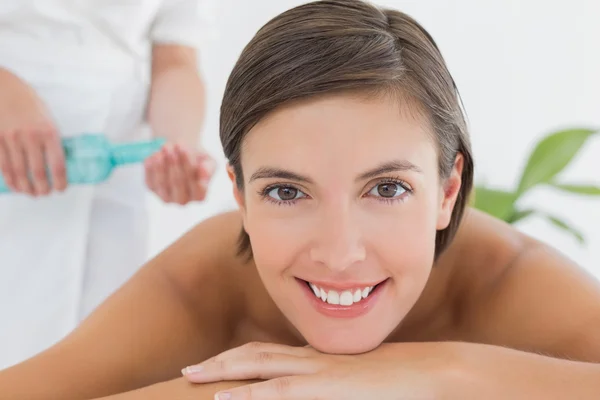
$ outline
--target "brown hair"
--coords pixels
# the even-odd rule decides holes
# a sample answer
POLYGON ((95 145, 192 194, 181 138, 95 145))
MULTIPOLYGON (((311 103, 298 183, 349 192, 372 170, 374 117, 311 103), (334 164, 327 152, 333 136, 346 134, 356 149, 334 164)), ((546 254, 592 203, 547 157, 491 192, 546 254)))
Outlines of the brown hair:
MULTIPOLYGON (((376 93, 404 94, 417 103, 430 122, 437 146, 440 178, 445 179, 451 173, 457 154, 461 153, 464 158, 461 187, 449 226, 436 234, 436 258, 449 244, 457 231, 473 185, 473 162, 469 137, 456 86, 433 39, 414 19, 399 11, 379 8, 361 0, 327 0, 308 3, 284 12, 264 25, 243 50, 228 79, 221 107, 220 135, 225 154, 236 175, 236 183, 242 191, 244 181, 241 166, 241 150, 244 137, 258 121, 278 107, 293 100, 348 91, 376 93)), ((239 239, 239 253, 252 256, 250 238, 243 229, 239 239)))

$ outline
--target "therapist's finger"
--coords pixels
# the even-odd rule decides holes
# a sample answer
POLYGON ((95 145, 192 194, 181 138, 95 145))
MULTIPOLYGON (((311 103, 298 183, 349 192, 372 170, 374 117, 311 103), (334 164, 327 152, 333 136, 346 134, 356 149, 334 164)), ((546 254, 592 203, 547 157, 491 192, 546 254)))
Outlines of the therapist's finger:
POLYGON ((30 131, 22 136, 23 146, 25 150, 25 154, 27 167, 35 195, 44 195, 49 193, 50 186, 48 180, 45 161, 43 144, 40 132, 32 132, 30 131))
POLYGON ((59 191, 65 190, 67 183, 66 163, 64 151, 61 140, 58 134, 55 130, 47 130, 42 133, 42 139, 44 146, 45 159, 48 170, 49 171, 52 183, 52 188, 59 191))
POLYGON ((206 181, 210 180, 214 174, 217 166, 216 161, 207 153, 202 153, 198 155, 197 160, 199 166, 199 170, 200 178, 206 181))
POLYGON ((197 172, 199 176, 199 181, 203 191, 203 198, 205 197, 207 192, 210 181, 216 170, 217 164, 215 160, 207 153, 201 153, 197 158, 197 172))
POLYGON ((182 205, 186 204, 189 200, 189 192, 186 181, 184 168, 183 164, 183 160, 173 146, 167 146, 166 151, 167 151, 168 175, 169 184, 171 192, 171 198, 173 202, 182 205))
POLYGON ((153 191, 165 202, 170 202, 170 191, 167 178, 168 176, 167 169, 168 167, 165 153, 162 149, 150 158, 152 158, 151 165, 151 179, 154 187, 153 191))
POLYGON ((150 190, 158 195, 158 186, 156 180, 157 158, 156 154, 147 158, 144 162, 145 178, 145 182, 147 186, 150 190))
POLYGON ((204 196, 204 192, 202 187, 198 179, 197 171, 193 162, 193 155, 187 150, 176 144, 175 149, 179 156, 182 161, 184 175, 190 201, 197 200, 202 200, 204 196))
POLYGON ((17 190, 15 182, 16 179, 14 174, 10 160, 9 155, 8 149, 4 139, 4 135, 0 133, 0 171, 2 174, 3 179, 7 187, 13 191, 17 190))
POLYGON ((14 130, 8 133, 10 134, 4 136, 8 152, 10 163, 15 177, 16 189, 17 192, 26 193, 32 195, 33 193, 33 188, 28 176, 28 170, 24 150, 20 138, 25 132, 14 130))

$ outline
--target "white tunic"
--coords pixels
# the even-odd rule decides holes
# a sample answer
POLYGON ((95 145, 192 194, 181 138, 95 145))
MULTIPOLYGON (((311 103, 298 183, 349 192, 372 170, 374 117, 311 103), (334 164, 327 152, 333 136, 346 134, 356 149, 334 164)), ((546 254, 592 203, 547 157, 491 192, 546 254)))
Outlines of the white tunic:
MULTIPOLYGON (((138 166, 116 170, 109 182, 95 187, 71 187, 64 193, 33 200, 23 195, 0 195, 0 369, 12 365, 41 351, 60 339, 76 326, 78 322, 135 272, 146 259, 147 223, 143 169, 138 166)), ((31 85, 48 107, 62 136, 77 135, 86 132, 104 132, 114 141, 137 140, 149 137, 149 131, 143 120, 149 92, 150 52, 152 43, 181 44, 196 47, 200 39, 200 19, 197 0, 0 0, 0 66, 12 71, 31 85)))

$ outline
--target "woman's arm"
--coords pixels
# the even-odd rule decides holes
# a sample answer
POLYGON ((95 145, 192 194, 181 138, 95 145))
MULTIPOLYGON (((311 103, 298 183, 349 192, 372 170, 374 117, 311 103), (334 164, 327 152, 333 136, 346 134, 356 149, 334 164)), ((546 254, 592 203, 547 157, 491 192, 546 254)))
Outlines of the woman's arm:
POLYGON ((458 367, 447 369, 448 373, 442 378, 438 392, 447 398, 468 399, 484 398, 489 400, 526 399, 560 400, 567 399, 594 400, 600 398, 600 364, 567 360, 496 346, 465 343, 454 343, 456 350, 462 353, 458 367))
POLYGON ((13 400, 88 399, 124 392, 180 376, 181 368, 212 356, 229 347, 235 306, 228 300, 237 297, 222 294, 235 289, 228 287, 227 271, 234 261, 235 242, 240 225, 239 217, 233 213, 219 216, 203 222, 146 265, 127 283, 113 295, 73 332, 61 342, 35 357, 0 373, 0 398, 13 400))
POLYGON ((269 381, 231 391, 231 400, 274 398, 343 398, 348 400, 366 398, 399 398, 403 396, 414 398, 473 399, 571 399, 594 400, 600 398, 600 287, 598 281, 545 246, 536 246, 524 252, 488 285, 477 290, 477 296, 468 302, 475 306, 461 313, 462 331, 455 336, 464 342, 387 343, 368 353, 356 356, 340 356, 323 354, 307 348, 288 351, 269 345, 241 348, 204 363, 200 373, 187 375, 190 380, 203 383, 231 379, 250 379, 260 377, 269 381))
POLYGON ((193 384, 182 378, 178 378, 173 380, 156 384, 137 390, 117 395, 105 397, 96 400, 214 400, 215 394, 219 391, 225 390, 253 383, 258 381, 245 381, 241 382, 237 381, 221 382, 206 384, 193 384))
POLYGON ((460 385, 452 388, 465 396, 486 393, 485 398, 528 398, 561 399, 566 398, 589 399, 600 398, 600 285, 597 279, 588 274, 555 251, 543 245, 535 245, 522 253, 504 272, 471 302, 474 306, 470 313, 471 317, 465 325, 465 334, 474 342, 495 344, 481 351, 480 345, 463 345, 467 359, 465 376, 472 379, 472 385, 460 385), (494 391, 497 397, 490 397, 494 391))

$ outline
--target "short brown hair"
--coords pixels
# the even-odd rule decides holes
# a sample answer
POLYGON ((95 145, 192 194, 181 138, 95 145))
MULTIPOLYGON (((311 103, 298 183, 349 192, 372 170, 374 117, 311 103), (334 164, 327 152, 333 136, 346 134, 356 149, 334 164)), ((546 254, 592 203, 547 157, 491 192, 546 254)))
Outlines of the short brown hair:
MULTIPOLYGON (((435 253, 437 257, 449 244, 457 231, 472 188, 474 169, 470 141, 458 92, 452 77, 434 40, 413 18, 399 11, 379 8, 361 0, 327 0, 308 3, 282 13, 263 26, 243 50, 228 79, 221 107, 220 124, 220 136, 225 154, 236 175, 236 183, 242 191, 244 181, 241 166, 241 150, 244 137, 258 121, 277 108, 294 100, 348 91, 369 92, 405 93, 418 104, 430 122, 437 145, 440 179, 446 179, 451 172, 458 152, 464 157, 461 187, 449 226, 437 232, 435 253)), ((243 229, 239 239, 239 253, 252 256, 250 238, 243 229)))

